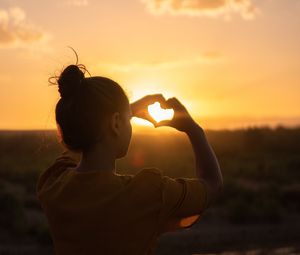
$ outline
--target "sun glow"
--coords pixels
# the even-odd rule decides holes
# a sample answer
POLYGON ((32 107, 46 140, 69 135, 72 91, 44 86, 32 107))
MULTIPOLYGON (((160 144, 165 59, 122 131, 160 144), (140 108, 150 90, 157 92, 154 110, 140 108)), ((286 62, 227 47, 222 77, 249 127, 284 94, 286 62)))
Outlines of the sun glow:
POLYGON ((174 110, 172 109, 162 109, 159 102, 157 102, 153 104, 148 106, 148 111, 153 118, 158 122, 162 120, 169 120, 173 118, 174 114, 174 110))

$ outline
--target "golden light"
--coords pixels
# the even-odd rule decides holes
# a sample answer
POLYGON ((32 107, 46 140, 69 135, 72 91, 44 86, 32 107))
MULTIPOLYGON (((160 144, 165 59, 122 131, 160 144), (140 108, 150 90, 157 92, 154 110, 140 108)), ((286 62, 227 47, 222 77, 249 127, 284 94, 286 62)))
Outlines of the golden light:
POLYGON ((159 102, 157 102, 153 104, 148 106, 148 110, 151 116, 158 122, 162 120, 169 120, 173 118, 174 114, 174 110, 172 109, 162 109, 159 102))

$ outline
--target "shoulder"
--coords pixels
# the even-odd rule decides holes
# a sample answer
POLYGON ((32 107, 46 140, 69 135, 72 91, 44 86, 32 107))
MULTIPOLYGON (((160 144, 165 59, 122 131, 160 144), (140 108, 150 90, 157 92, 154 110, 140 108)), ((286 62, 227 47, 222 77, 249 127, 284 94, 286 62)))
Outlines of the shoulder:
POLYGON ((150 194, 159 193, 161 189, 161 182, 163 175, 161 170, 157 168, 153 167, 149 167, 141 169, 137 172, 137 173, 131 176, 130 175, 130 179, 131 180, 126 183, 129 184, 130 189, 134 190, 138 190, 142 193, 146 194, 146 193, 150 194))
POLYGON ((78 158, 74 157, 71 152, 67 151, 65 151, 55 159, 51 166, 50 166, 42 172, 39 176, 36 187, 36 191, 38 195, 45 187, 50 185, 53 181, 57 180, 62 173, 64 173, 67 168, 72 167, 76 167, 78 160, 78 158))
POLYGON ((144 168, 139 171, 139 172, 135 175, 139 177, 142 176, 147 176, 162 177, 163 175, 162 171, 160 169, 153 167, 146 167, 148 168, 144 168))
POLYGON ((157 183, 161 182, 162 178, 163 178, 163 174, 161 170, 157 168, 153 167, 147 167, 149 168, 144 168, 140 170, 136 174, 133 178, 134 181, 137 181, 149 183, 157 183))
POLYGON ((64 170, 69 167, 76 167, 79 160, 78 155, 66 150, 67 151, 62 152, 54 161, 52 165, 46 170, 47 173, 47 171, 51 172, 52 176, 61 174, 64 170))

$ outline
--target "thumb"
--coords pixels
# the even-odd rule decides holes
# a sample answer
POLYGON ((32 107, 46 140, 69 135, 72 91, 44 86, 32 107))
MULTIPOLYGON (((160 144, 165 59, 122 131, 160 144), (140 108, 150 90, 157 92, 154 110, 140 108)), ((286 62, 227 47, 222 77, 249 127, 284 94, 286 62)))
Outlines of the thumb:
POLYGON ((165 126, 171 126, 171 121, 169 120, 162 120, 162 121, 155 123, 155 129, 156 127, 165 126))
POLYGON ((145 119, 150 122, 155 126, 156 121, 150 114, 146 113, 145 114, 144 119, 145 119))

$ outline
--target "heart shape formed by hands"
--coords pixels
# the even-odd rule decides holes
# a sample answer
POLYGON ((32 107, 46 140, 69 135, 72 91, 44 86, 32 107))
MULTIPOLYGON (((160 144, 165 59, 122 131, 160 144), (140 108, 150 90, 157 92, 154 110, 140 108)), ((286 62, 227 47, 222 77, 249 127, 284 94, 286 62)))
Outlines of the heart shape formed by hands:
POLYGON ((160 122, 162 120, 169 120, 173 118, 174 114, 174 110, 172 109, 162 109, 159 102, 155 102, 154 104, 148 106, 148 111, 151 116, 156 122, 160 122))

